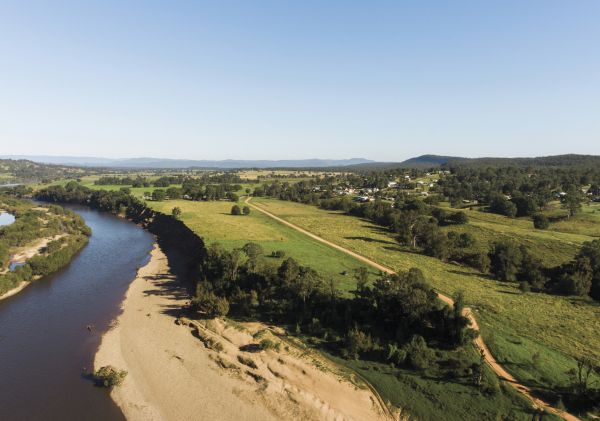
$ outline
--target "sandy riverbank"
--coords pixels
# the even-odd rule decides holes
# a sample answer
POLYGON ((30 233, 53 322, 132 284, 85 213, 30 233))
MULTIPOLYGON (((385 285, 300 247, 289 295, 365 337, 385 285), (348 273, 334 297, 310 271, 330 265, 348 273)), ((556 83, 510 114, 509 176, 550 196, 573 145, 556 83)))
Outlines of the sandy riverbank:
POLYGON ((245 352, 239 349, 257 342, 256 333, 280 341, 273 333, 277 331, 255 322, 241 325, 222 320, 196 322, 185 319, 177 319, 172 313, 189 299, 170 274, 166 257, 156 245, 149 263, 138 271, 138 276, 131 284, 123 304, 123 311, 110 331, 105 334, 95 360, 95 369, 109 364, 129 372, 122 386, 113 390, 110 394, 129 420, 278 420, 282 419, 377 420, 390 418, 377 399, 367 388, 359 387, 347 380, 321 357, 287 341, 282 343, 279 351, 245 352), (252 360, 254 367, 248 366, 248 359, 252 360))

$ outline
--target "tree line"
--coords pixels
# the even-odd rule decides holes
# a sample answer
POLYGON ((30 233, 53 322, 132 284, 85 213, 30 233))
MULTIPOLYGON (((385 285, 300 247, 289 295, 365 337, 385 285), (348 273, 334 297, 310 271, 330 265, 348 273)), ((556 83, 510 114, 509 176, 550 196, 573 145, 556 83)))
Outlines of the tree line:
POLYGON ((356 287, 350 298, 341 294, 335 281, 322 275, 311 267, 301 265, 290 256, 277 265, 265 256, 262 247, 255 243, 248 243, 240 249, 227 250, 216 242, 208 248, 206 258, 202 264, 196 294, 192 302, 193 308, 205 317, 225 316, 248 317, 291 326, 293 331, 326 339, 330 348, 347 358, 363 358, 421 370, 436 364, 436 349, 455 349, 468 343, 476 336, 462 312, 462 298, 458 297, 454 307, 449 307, 440 302, 420 270, 415 268, 392 275, 382 274, 370 285, 366 268, 358 268, 355 272, 356 287))

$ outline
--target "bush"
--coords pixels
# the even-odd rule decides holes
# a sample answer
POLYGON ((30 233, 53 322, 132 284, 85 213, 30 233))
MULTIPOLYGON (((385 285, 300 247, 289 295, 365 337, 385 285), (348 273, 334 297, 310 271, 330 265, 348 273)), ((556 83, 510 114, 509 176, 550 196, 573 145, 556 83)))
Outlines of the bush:
POLYGON ((356 327, 349 331, 346 337, 346 349, 347 357, 350 358, 356 359, 362 354, 370 351, 373 347, 373 343, 372 339, 370 335, 363 332, 357 327, 356 327))
POLYGON ((240 363, 245 365, 253 369, 257 369, 258 367, 254 361, 250 358, 245 357, 239 354, 237 358, 240 363))
POLYGON ((241 210, 239 206, 237 205, 233 205, 231 209, 231 214, 234 215, 241 215, 241 210))
POLYGON ((245 215, 249 215, 250 213, 250 208, 248 206, 244 206, 242 210, 243 214, 245 215))
POLYGON ((520 282, 519 287, 519 288, 522 293, 526 293, 531 291, 531 287, 529 283, 527 282, 520 282))
POLYGON ((109 365, 102 367, 94 373, 94 379, 96 383, 100 386, 107 388, 111 388, 121 385, 127 375, 127 371, 123 370, 119 370, 109 365))
POLYGON ((274 250, 276 251, 272 251, 271 256, 275 258, 281 258, 285 257, 285 252, 281 250, 274 250))
POLYGON ((546 229, 549 227, 550 223, 548 217, 543 214, 539 213, 537 213, 532 216, 534 227, 537 229, 546 229))
POLYGON ((226 316, 229 311, 229 303, 227 299, 216 295, 202 283, 199 283, 197 287, 196 295, 192 300, 192 304, 199 312, 203 313, 208 317, 215 317, 226 316))
POLYGON ((404 349, 406 353, 406 362, 413 368, 419 370, 424 370, 431 366, 435 358, 435 354, 433 350, 428 347, 425 339, 421 336, 415 335, 407 345, 405 345, 404 349))
POLYGON ((447 218, 450 223, 455 224, 464 224, 468 223, 468 218, 465 212, 461 211, 453 213, 447 218))
POLYGON ((259 344, 259 348, 264 351, 272 349, 276 349, 278 348, 278 344, 277 344, 273 341, 271 339, 265 338, 266 339, 262 339, 259 344))

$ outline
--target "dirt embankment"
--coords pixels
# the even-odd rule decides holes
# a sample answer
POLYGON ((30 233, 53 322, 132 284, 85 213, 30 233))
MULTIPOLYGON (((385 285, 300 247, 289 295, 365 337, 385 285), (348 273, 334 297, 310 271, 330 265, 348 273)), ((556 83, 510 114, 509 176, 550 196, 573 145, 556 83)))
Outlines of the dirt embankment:
POLYGON ((177 317, 179 310, 190 297, 170 273, 167 258, 156 245, 148 265, 140 269, 137 277, 130 286, 123 304, 123 311, 112 329, 106 333, 95 359, 95 369, 108 364, 129 371, 122 386, 113 390, 110 394, 130 420, 158 420, 203 419, 236 420, 278 420, 283 419, 322 420, 381 420, 390 418, 389 412, 369 389, 318 355, 280 337, 283 332, 259 323, 238 324, 227 320, 195 321, 177 317), (257 349, 257 344, 264 339, 270 339, 278 349, 263 351, 257 349))

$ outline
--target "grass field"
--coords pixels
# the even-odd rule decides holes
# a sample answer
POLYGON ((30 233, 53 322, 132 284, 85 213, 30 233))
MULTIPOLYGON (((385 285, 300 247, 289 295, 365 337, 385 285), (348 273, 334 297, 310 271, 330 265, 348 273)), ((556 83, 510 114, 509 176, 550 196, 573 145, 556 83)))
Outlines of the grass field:
MULTIPOLYGON (((532 220, 528 218, 509 218, 500 215, 474 210, 463 209, 469 218, 469 223, 464 225, 444 227, 446 231, 468 232, 476 238, 480 250, 488 250, 491 242, 501 239, 511 239, 526 246, 533 255, 541 259, 545 266, 555 266, 571 260, 578 251, 583 242, 596 239, 589 230, 576 229, 587 217, 583 213, 574 217, 568 222, 563 223, 561 230, 557 229, 557 224, 553 224, 550 229, 544 230, 534 229, 532 220), (566 230, 567 226, 575 227, 570 231, 566 230)), ((595 221, 595 229, 600 230, 600 217, 593 222, 588 222, 588 225, 593 226, 595 221)))
MULTIPOLYGON (((497 359, 526 384, 539 388, 565 386, 569 382, 565 372, 575 366, 574 357, 590 356, 600 364, 600 306, 586 299, 562 297, 536 293, 521 294, 516 284, 498 282, 469 268, 443 262, 437 259, 407 251, 399 247, 393 237, 383 229, 367 221, 335 212, 322 210, 312 206, 270 199, 254 198, 254 203, 279 216, 320 236, 397 270, 406 270, 412 267, 418 267, 423 271, 431 284, 439 291, 450 296, 459 291, 463 291, 468 304, 474 309, 482 330, 482 334, 497 359), (533 356, 538 352, 542 364, 535 364, 533 356)), ((543 246, 549 235, 563 238, 561 233, 551 232, 534 232, 529 238, 543 246)), ((497 221, 485 220, 473 223, 491 226, 501 224, 506 232, 510 236, 510 227, 497 221)), ((514 229, 514 235, 523 235, 525 221, 518 221, 514 229)), ((566 246, 567 253, 572 253, 573 249, 566 246)))
MULTIPOLYGON (((259 212, 253 210, 249 216, 234 216, 230 214, 233 202, 223 201, 198 202, 183 200, 171 200, 162 202, 148 202, 149 206, 166 214, 170 214, 173 207, 177 206, 182 209, 181 219, 195 232, 205 239, 207 244, 218 242, 228 249, 239 248, 249 242, 255 242, 261 245, 267 255, 276 250, 283 250, 287 257, 291 256, 303 265, 310 266, 328 276, 337 280, 340 289, 347 292, 355 288, 355 281, 352 275, 354 269, 363 265, 350 256, 315 241, 296 231, 276 222, 259 212), (348 275, 341 275, 345 271, 348 275)), ((371 275, 376 277, 377 271, 370 269, 371 275)), ((273 261, 282 261, 273 257, 273 261)))

